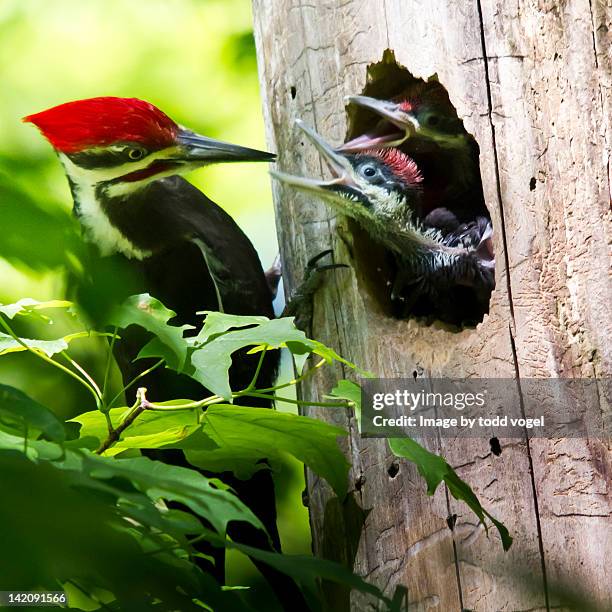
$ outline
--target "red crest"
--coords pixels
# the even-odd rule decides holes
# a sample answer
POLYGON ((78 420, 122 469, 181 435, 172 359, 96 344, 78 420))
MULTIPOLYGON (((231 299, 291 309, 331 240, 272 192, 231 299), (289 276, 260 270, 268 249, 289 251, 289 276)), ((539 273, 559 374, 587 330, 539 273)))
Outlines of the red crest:
POLYGON ((424 82, 419 80, 413 83, 408 87, 399 95, 395 97, 395 101, 398 102, 400 109, 405 112, 418 112, 418 109, 423 106, 431 106, 440 108, 444 113, 454 114, 454 109, 449 99, 448 94, 442 85, 436 81, 424 82))
POLYGON ((386 148, 384 149, 369 150, 364 151, 364 155, 368 155, 380 159, 383 163, 389 167, 396 177, 409 186, 417 187, 423 180, 422 175, 415 161, 397 148, 386 148))
POLYGON ((32 122, 57 150, 66 153, 74 153, 95 146, 104 146, 117 142, 137 142, 153 150, 164 148, 173 144, 179 128, 177 124, 164 113, 148 102, 135 98, 99 97, 69 102, 23 118, 23 122, 32 122))

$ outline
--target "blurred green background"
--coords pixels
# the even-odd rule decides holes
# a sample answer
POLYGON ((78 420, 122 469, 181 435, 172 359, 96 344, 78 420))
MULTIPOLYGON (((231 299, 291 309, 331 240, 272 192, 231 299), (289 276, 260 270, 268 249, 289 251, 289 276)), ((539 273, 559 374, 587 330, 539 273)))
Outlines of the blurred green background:
MULTIPOLYGON (((0 99, 0 303, 10 303, 25 296, 43 300, 63 297, 66 291, 66 250, 64 226, 71 224, 71 197, 63 171, 51 148, 33 126, 21 123, 20 118, 69 100, 104 95, 139 97, 154 103, 180 123, 202 134, 256 148, 265 148, 264 132, 249 0, 27 0, 0 0, 0 69, 2 92, 0 99)), ((265 269, 272 263, 277 251, 271 192, 266 168, 257 164, 216 165, 189 175, 189 179, 231 214, 255 244, 265 269)), ((17 386, 66 417, 88 410, 90 398, 77 386, 27 355, 21 354, 0 359, 0 382, 17 386)), ((277 477, 281 533, 286 552, 309 553, 310 545, 306 512, 300 501, 304 485, 301 465, 287 462, 277 477)), ((89 341, 74 345, 80 360, 95 372, 101 372, 105 347, 99 342, 89 341)), ((249 561, 233 557, 228 561, 230 584, 256 584, 258 580, 249 561)))

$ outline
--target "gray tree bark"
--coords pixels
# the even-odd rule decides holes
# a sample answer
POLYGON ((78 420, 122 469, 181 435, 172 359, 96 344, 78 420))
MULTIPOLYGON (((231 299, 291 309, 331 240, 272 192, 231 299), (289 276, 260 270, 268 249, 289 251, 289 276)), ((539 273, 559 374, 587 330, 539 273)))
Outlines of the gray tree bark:
MULTIPOLYGON (((337 260, 352 267, 331 272, 315 301, 314 336, 365 368, 385 377, 436 376, 479 377, 610 377, 612 366, 611 210, 610 117, 612 3, 608 0, 551 1, 449 0, 253 0, 253 10, 268 141, 284 171, 320 177, 325 171, 317 155, 292 124, 300 116, 333 144, 344 141, 347 127, 343 97, 364 90, 367 65, 379 61, 387 48, 415 77, 439 76, 467 129, 478 141, 484 193, 495 226, 496 281, 490 313, 476 329, 457 333, 388 318, 370 294, 353 253, 358 249, 344 219, 335 217, 325 203, 273 184, 285 284, 289 291, 299 284, 307 258, 331 246, 337 260)), ((350 414, 312 409, 310 413, 350 430, 345 450, 352 464, 350 497, 342 505, 313 473, 307 474, 314 553, 341 561, 390 594, 397 583, 407 585, 412 610, 549 610, 556 602, 549 586, 559 580, 582 588, 604 607, 612 606, 607 564, 612 557, 609 444, 598 440, 560 440, 502 441, 502 455, 492 455, 488 440, 442 440, 439 450, 473 488, 485 507, 508 526, 516 542, 506 555, 495 533, 487 537, 467 507, 452 500, 441 487, 433 498, 425 494, 423 481, 411 465, 401 462, 397 475, 384 440, 361 439, 350 414), (510 574, 518 567, 534 579, 535 591, 519 586, 510 574), (452 514, 459 516, 453 533, 446 520, 452 514)), ((320 399, 345 372, 339 371, 316 379, 302 390, 307 398, 320 399)), ((328 591, 330 601, 337 610, 349 608, 346 592, 328 591)), ((350 609, 366 609, 364 600, 352 599, 350 609)))

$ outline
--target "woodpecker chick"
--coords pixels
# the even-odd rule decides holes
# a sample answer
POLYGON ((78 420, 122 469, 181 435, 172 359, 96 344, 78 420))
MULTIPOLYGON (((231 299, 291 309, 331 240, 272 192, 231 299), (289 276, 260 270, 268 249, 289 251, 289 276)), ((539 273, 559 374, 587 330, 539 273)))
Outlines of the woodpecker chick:
POLYGON ((381 117, 372 129, 344 144, 338 151, 354 153, 372 148, 398 147, 416 160, 423 170, 425 194, 421 212, 423 218, 437 206, 442 205, 453 210, 460 222, 471 221, 476 215, 488 216, 481 187, 478 159, 478 148, 474 140, 465 130, 444 88, 440 83, 416 81, 391 100, 381 100, 364 96, 351 96, 346 99, 356 106, 370 110, 381 117))
MULTIPOLYGON (((332 180, 324 181, 271 171, 272 175, 280 181, 317 194, 343 214, 353 218, 379 243, 395 255, 399 271, 392 290, 392 299, 400 299, 406 288, 414 286, 413 295, 446 291, 454 285, 462 285, 476 288, 485 287, 489 294, 494 284, 493 260, 483 257, 481 243, 464 247, 460 236, 454 236, 447 245, 444 235, 437 229, 425 227, 415 214, 422 196, 422 177, 416 163, 408 156, 395 148, 368 150, 355 154, 343 154, 336 151, 317 134, 299 121, 298 124, 322 155, 333 175, 332 180)), ((490 225, 483 229, 482 241, 490 238, 490 225)))
POLYGON ((340 149, 345 152, 357 152, 364 149, 401 146, 408 138, 415 138, 422 141, 431 141, 445 149, 461 150, 466 148, 470 138, 457 115, 443 86, 434 81, 426 83, 418 80, 392 99, 387 101, 365 96, 347 96, 347 102, 371 110, 382 118, 371 131, 344 144, 340 149))

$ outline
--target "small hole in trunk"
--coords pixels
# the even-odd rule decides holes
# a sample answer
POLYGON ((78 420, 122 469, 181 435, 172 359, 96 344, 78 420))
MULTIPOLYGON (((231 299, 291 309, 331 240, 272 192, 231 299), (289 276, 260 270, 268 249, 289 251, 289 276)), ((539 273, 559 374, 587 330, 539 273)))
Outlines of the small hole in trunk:
POLYGON ((399 472, 399 464, 395 462, 392 462, 389 466, 387 470, 387 472, 390 478, 393 479, 396 477, 399 472))

